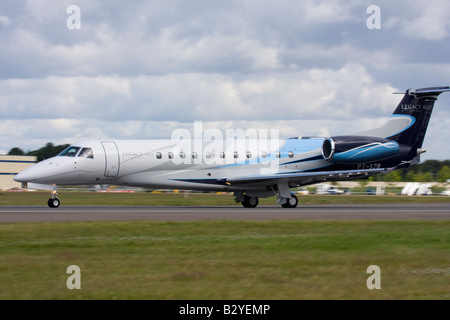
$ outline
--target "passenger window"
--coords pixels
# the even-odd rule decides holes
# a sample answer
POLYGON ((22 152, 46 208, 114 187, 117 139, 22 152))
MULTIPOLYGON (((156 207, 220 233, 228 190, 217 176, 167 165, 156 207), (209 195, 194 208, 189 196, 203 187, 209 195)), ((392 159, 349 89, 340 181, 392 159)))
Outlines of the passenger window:
POLYGON ((75 157, 75 156, 78 152, 80 149, 80 147, 77 147, 71 146, 67 148, 60 153, 59 156, 62 156, 75 157))
POLYGON ((180 155, 180 158, 184 159, 185 157, 185 153, 184 152, 180 152, 179 157, 180 155))
POLYGON ((249 160, 252 156, 251 152, 249 151, 248 150, 246 154, 247 158, 249 158, 249 160))
POLYGON ((280 152, 275 152, 275 154, 276 158, 280 158, 281 155, 280 152))
POLYGON ((168 152, 168 157, 169 159, 173 159, 173 155, 174 156, 173 152, 168 152))
POLYGON ((92 159, 94 158, 92 149, 90 148, 82 148, 78 156, 81 157, 85 158, 92 159))
POLYGON ((162 159, 162 153, 161 152, 157 152, 156 154, 156 158, 158 159, 162 159))
POLYGON ((211 153, 210 152, 206 152, 205 154, 205 158, 210 159, 211 157, 211 153))
POLYGON ((235 151, 234 153, 234 157, 236 160, 239 156, 237 151, 235 151))
POLYGON ((261 154, 262 159, 263 158, 267 158, 267 152, 263 151, 261 154))
POLYGON ((292 158, 294 157, 294 155, 292 151, 289 151, 288 154, 289 157, 292 158))
POLYGON ((225 153, 224 152, 220 152, 219 155, 220 158, 225 158, 225 153))

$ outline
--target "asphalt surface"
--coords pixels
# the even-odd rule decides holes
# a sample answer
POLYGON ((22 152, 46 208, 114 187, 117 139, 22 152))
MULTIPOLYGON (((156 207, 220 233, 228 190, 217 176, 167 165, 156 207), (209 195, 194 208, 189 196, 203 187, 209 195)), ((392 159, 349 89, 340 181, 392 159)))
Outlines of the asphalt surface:
POLYGON ((57 208, 49 208, 45 206, 0 206, 0 223, 15 222, 47 222, 115 220, 119 221, 130 220, 186 221, 205 220, 267 220, 286 219, 295 220, 302 219, 325 220, 349 220, 356 219, 387 220, 406 220, 410 219, 421 220, 427 220, 450 219, 450 203, 416 204, 328 204, 300 205, 294 209, 283 208, 276 206, 260 206, 256 208, 244 208, 237 205, 233 206, 203 207, 143 206, 63 206, 57 208))

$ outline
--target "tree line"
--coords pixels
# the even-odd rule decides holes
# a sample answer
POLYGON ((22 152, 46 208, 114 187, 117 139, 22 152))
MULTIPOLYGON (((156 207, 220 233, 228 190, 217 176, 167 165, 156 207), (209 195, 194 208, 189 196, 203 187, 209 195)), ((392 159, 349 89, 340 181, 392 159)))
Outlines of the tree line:
MULTIPOLYGON (((399 169, 385 175, 379 175, 368 178, 373 181, 398 182, 445 182, 450 179, 450 160, 438 161, 440 160, 428 160, 422 163, 414 165, 406 169, 399 169)), ((7 155, 23 155, 36 156, 38 161, 50 158, 58 154, 69 146, 69 144, 55 145, 50 142, 40 149, 26 152, 21 149, 16 147, 11 149, 7 155)))
POLYGON ((54 143, 49 142, 43 147, 37 150, 29 151, 26 152, 20 148, 16 147, 11 149, 8 154, 9 155, 19 155, 36 156, 38 162, 52 157, 57 155, 62 151, 67 148, 71 144, 57 145, 52 144, 54 143))
POLYGON ((437 160, 427 160, 422 163, 417 164, 405 169, 399 169, 385 175, 379 175, 371 177, 370 180, 374 181, 397 182, 447 182, 447 180, 450 180, 450 160, 445 160, 441 161, 437 160))

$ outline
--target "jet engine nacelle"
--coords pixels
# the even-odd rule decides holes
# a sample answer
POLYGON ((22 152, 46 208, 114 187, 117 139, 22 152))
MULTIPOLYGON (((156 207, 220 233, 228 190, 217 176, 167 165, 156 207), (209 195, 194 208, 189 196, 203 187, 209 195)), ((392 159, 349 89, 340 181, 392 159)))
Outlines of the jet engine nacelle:
POLYGON ((362 136, 334 136, 325 139, 322 145, 322 155, 324 159, 333 163, 340 164, 347 164, 364 163, 378 161, 397 155, 400 149, 399 145, 397 142, 378 137, 362 136))

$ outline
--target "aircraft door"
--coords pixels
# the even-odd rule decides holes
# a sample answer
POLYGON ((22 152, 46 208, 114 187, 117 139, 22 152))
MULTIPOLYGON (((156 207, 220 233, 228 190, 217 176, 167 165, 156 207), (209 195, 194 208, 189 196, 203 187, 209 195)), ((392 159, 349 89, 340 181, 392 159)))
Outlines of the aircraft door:
POLYGON ((115 177, 118 175, 120 167, 119 154, 117 146, 114 142, 110 141, 102 141, 102 145, 104 149, 105 153, 105 171, 104 176, 107 177, 115 177))

